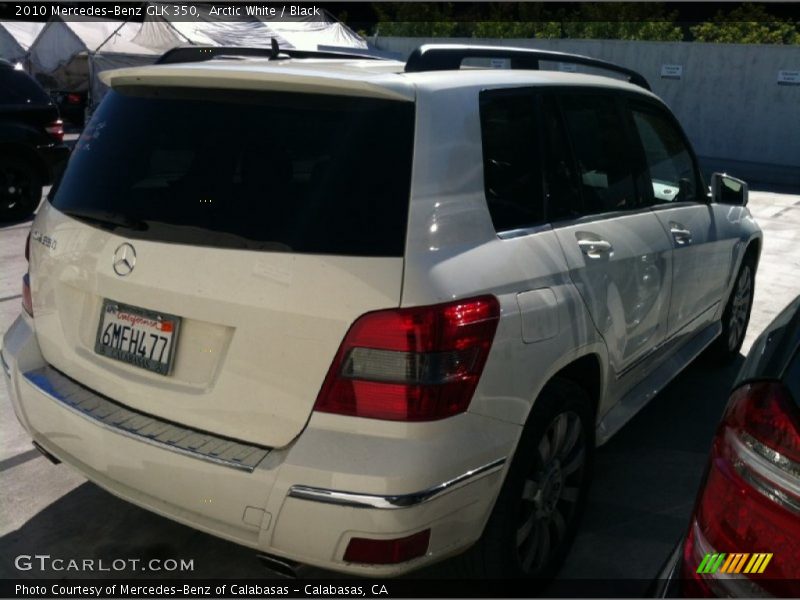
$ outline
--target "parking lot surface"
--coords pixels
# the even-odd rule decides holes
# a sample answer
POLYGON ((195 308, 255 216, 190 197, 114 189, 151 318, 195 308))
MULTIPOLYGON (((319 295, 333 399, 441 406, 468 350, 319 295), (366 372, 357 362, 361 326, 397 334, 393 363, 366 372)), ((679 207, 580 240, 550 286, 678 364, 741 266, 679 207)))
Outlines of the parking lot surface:
MULTIPOLYGON (((589 505, 578 537, 559 579, 648 579, 653 577, 679 537, 684 533, 717 421, 742 358, 737 363, 721 370, 694 363, 665 389, 613 439, 598 451, 589 505)), ((0 389, 0 531, 0 578, 42 578, 39 570, 18 571, 13 562, 17 555, 49 554, 54 557, 102 559, 109 562, 117 558, 156 558, 193 559, 194 571, 180 573, 147 573, 148 578, 165 576, 219 578, 271 577, 271 573, 261 566, 252 550, 214 538, 125 503, 90 483, 65 465, 53 465, 34 450, 26 433, 19 427, 4 387, 0 389)), ((800 291, 800 194, 751 191, 750 208, 765 234, 751 320, 743 351, 748 349, 757 335, 800 291)), ((22 253, 30 222, 0 227, 0 332, 4 332, 20 311, 20 280, 27 267, 22 253)), ((117 577, 126 573, 108 572, 64 573, 50 571, 44 577, 117 577)), ((433 577, 446 573, 446 568, 434 567, 417 576, 433 577)), ((328 574, 311 570, 310 575, 323 576, 328 574)))

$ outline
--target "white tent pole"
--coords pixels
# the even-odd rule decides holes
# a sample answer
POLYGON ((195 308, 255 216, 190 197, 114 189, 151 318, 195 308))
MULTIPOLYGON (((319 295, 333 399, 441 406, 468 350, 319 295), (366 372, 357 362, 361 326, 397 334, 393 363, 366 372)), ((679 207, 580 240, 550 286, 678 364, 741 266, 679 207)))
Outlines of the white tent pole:
MULTIPOLYGON (((129 21, 131 17, 129 16, 123 21, 121 23, 109 36, 94 49, 94 53, 95 52, 101 49, 113 36, 117 34, 122 27, 129 21)), ((92 49, 88 52, 92 53, 92 49)))

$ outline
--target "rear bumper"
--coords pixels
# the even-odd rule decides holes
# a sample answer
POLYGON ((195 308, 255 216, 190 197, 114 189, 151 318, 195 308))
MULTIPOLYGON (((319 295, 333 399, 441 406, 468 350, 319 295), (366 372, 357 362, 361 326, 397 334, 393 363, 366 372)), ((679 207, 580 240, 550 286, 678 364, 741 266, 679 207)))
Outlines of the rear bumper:
POLYGON ((212 534, 264 552, 325 568, 354 574, 384 576, 396 575, 431 563, 463 550, 479 538, 504 476, 505 461, 520 434, 517 426, 470 414, 415 428, 407 426, 409 437, 398 436, 398 424, 360 420, 358 433, 351 418, 314 414, 304 432, 286 448, 264 450, 248 469, 208 460, 174 444, 152 442, 85 413, 78 399, 60 398, 49 386, 61 383, 55 370, 50 373, 39 351, 31 320, 21 315, 5 335, 2 352, 6 382, 17 417, 38 445, 115 495, 164 516, 212 534), (345 563, 342 558, 351 537, 398 538, 431 528, 430 548, 426 556, 396 565, 369 565, 345 563))

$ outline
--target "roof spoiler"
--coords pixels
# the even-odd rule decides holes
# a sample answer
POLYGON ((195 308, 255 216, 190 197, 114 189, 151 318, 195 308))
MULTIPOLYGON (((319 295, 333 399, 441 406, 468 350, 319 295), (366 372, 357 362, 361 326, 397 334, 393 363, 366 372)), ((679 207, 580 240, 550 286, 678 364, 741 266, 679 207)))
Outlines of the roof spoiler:
POLYGON ((276 52, 274 45, 269 47, 198 46, 187 46, 177 47, 167 51, 154 64, 166 64, 200 62, 211 60, 220 57, 240 58, 247 57, 258 57, 273 60, 284 58, 320 58, 341 59, 345 58, 370 59, 378 59, 382 57, 376 55, 369 50, 356 48, 326 48, 318 50, 302 50, 287 48, 281 48, 276 52))
POLYGON ((651 86, 640 73, 613 63, 581 55, 560 52, 508 47, 452 44, 427 44, 419 47, 410 54, 405 67, 405 72, 420 72, 450 70, 458 70, 465 58, 493 58, 508 59, 512 69, 540 70, 540 61, 548 61, 587 66, 626 75, 628 81, 649 91, 651 86))

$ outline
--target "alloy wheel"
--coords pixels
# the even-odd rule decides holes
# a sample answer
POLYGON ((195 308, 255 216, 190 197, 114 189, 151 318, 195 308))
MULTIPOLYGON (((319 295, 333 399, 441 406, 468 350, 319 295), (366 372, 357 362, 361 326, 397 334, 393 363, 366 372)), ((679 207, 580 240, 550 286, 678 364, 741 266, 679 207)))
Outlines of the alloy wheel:
POLYGON ((523 571, 528 574, 535 573, 543 568, 552 554, 566 537, 569 523, 575 516, 575 509, 579 499, 586 458, 586 440, 580 418, 574 411, 560 413, 553 419, 539 442, 532 472, 524 482, 516 537, 517 555, 523 571))
POLYGON ((745 331, 752 298, 752 272, 749 264, 745 264, 742 268, 736 283, 736 286, 733 293, 730 316, 728 324, 728 347, 730 351, 738 348, 745 331))
POLYGON ((23 169, 18 168, 12 165, 0 167, 0 207, 4 212, 18 209, 20 206, 28 204, 32 195, 33 183, 28 173, 23 169))

